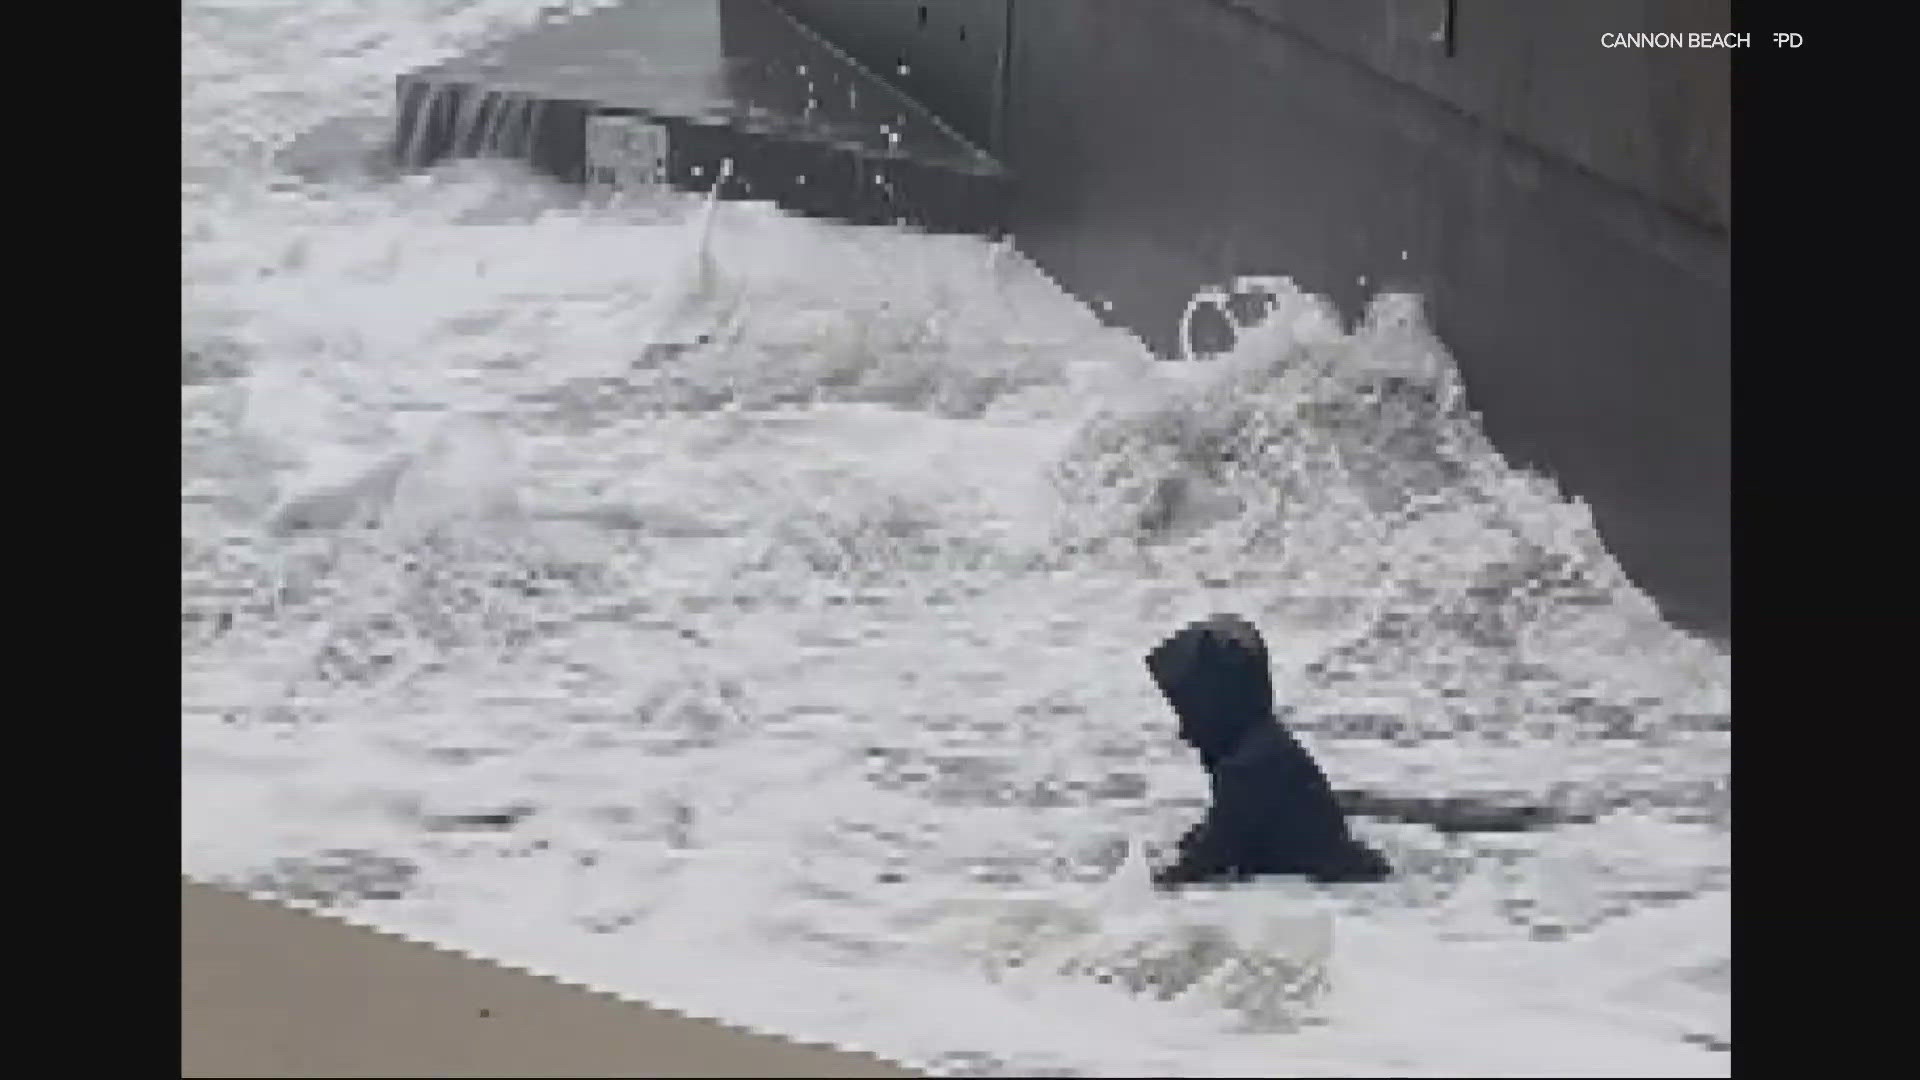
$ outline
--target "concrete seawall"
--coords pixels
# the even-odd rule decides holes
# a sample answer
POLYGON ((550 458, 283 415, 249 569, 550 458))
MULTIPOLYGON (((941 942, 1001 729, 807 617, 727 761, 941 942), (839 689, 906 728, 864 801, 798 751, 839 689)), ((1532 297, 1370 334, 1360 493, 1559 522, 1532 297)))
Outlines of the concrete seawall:
POLYGON ((1647 0, 1599 6, 1508 0, 776 0, 781 6, 1001 160, 1013 175, 1008 224, 1020 245, 1063 285, 1165 354, 1174 354, 1181 307, 1196 290, 1244 274, 1286 274, 1355 315, 1378 289, 1421 291, 1434 326, 1456 355, 1489 434, 1511 461, 1546 472, 1592 506, 1610 549, 1678 625, 1730 639, 1731 70, 1726 50, 1609 48, 1608 33, 1729 31, 1729 0, 1647 0))

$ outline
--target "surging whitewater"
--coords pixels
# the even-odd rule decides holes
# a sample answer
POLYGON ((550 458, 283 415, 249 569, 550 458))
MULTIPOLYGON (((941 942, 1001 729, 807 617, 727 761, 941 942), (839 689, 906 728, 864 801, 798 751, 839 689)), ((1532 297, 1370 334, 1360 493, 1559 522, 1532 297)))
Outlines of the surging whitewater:
POLYGON ((594 206, 507 166, 468 163, 395 183, 295 184, 273 167, 273 152, 317 123, 387 110, 393 75, 527 25, 536 2, 190 2, 183 11, 183 870, 633 997, 966 1075, 1725 1075, 1730 966, 1729 657, 1664 626, 1599 544, 1584 508, 1502 463, 1478 432, 1451 363, 1409 299, 1383 296, 1357 328, 1297 294, 1220 362, 1156 365, 1013 254, 973 240, 854 229, 681 194, 594 206), (1199 815, 1205 784, 1139 658, 1176 625, 1223 609, 1261 625, 1296 726, 1339 785, 1397 797, 1463 796, 1553 808, 1566 822, 1530 832, 1462 834, 1359 818, 1355 826, 1406 872, 1390 885, 1148 896, 1140 861, 1199 815))

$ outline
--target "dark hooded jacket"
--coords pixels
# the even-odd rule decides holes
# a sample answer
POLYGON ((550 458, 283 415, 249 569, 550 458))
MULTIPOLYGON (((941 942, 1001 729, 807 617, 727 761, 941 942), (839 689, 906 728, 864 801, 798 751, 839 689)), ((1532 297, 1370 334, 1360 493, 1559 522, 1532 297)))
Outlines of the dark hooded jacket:
POLYGON ((1155 875, 1156 884, 1167 887, 1193 883, 1244 880, 1256 875, 1297 875, 1324 882, 1381 880, 1391 872, 1383 856, 1352 838, 1327 777, 1275 714, 1267 654, 1256 630, 1242 618, 1224 614, 1183 628, 1147 655, 1148 669, 1178 718, 1180 737, 1197 750, 1210 779, 1212 803, 1204 819, 1180 841, 1178 861, 1155 875))

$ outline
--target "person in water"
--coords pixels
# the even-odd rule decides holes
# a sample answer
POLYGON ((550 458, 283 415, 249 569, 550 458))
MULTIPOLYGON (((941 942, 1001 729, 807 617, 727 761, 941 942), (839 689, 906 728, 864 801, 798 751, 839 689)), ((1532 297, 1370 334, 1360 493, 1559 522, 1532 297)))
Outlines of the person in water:
POLYGON ((1320 882, 1379 881, 1393 872, 1383 855, 1353 838, 1327 777, 1275 714, 1267 651, 1256 629, 1239 616, 1223 614, 1183 627, 1145 657, 1150 674, 1177 716, 1180 737, 1197 751, 1210 780, 1212 802, 1205 817, 1179 841, 1177 861, 1153 874, 1156 887, 1171 888, 1198 883, 1244 881, 1259 875, 1298 875, 1320 882))

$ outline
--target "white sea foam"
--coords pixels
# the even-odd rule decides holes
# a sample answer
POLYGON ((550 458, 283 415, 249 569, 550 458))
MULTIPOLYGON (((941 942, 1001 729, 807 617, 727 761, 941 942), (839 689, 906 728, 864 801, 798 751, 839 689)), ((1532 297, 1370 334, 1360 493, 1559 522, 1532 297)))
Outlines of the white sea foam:
POLYGON ((382 925, 633 995, 980 1075, 1720 1075, 1726 1062, 1684 1038, 1725 1035, 1729 658, 1664 626, 1598 543, 1584 508, 1499 461, 1479 434, 1450 362, 1406 298, 1384 298, 1357 329, 1297 294, 1221 362, 1156 366, 1021 260, 972 240, 853 229, 722 203, 706 231, 697 195, 596 210, 509 166, 464 165, 398 183, 288 183, 273 152, 331 116, 379 113, 398 70, 444 58, 533 18, 532 1, 195 3, 185 9, 183 244, 183 869, 339 903, 382 925), (1414 824, 1359 823, 1406 873, 1391 885, 1151 897, 1121 853, 1166 842, 1196 816, 1205 788, 1139 658, 1182 621, 1224 608, 1261 624, 1299 729, 1343 787, 1554 804, 1587 819, 1539 833, 1448 837, 1414 824))

